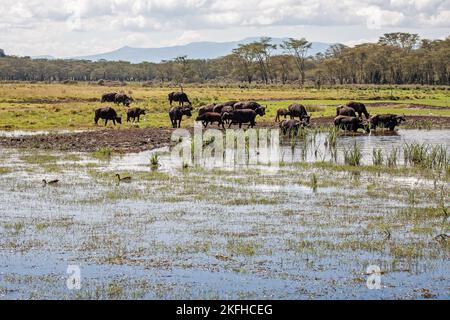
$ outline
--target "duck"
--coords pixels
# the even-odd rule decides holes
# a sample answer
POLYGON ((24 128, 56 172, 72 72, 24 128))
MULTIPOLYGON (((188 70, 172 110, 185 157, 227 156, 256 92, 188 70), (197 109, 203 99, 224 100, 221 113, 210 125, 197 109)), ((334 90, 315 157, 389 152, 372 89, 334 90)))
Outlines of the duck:
POLYGON ((60 181, 58 180, 57 179, 48 181, 45 179, 42 180, 44 186, 49 185, 55 185, 60 181))
POLYGON ((131 177, 128 176, 126 177, 121 178, 119 174, 116 174, 116 176, 118 180, 118 182, 129 182, 131 181, 131 177))

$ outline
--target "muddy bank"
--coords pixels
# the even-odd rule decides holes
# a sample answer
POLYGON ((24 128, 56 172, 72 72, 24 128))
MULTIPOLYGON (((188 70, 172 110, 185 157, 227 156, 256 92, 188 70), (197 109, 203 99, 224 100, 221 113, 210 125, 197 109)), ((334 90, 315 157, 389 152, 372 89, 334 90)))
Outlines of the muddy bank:
MULTIPOLYGON (((110 129, 94 131, 66 133, 52 133, 40 135, 15 137, 11 136, 0 137, 0 146, 4 147, 25 148, 34 148, 48 150, 79 151, 80 152, 92 152, 100 148, 108 147, 115 151, 124 152, 139 152, 169 145, 171 136, 173 129, 165 128, 146 128, 142 129, 135 128, 131 129, 110 129)), ((426 116, 407 116, 407 122, 401 127, 418 128, 424 128, 428 126, 435 128, 450 128, 450 117, 426 116)), ((315 127, 332 124, 334 117, 320 117, 311 119, 312 126, 315 127)), ((278 128, 279 124, 272 121, 263 121, 259 120, 257 127, 278 128)), ((211 128, 217 128, 215 125, 211 128)))
POLYGON ((147 128, 143 129, 112 129, 73 133, 65 133, 15 137, 0 137, 0 146, 8 147, 27 148, 35 148, 47 150, 77 151, 84 152, 92 152, 100 148, 108 147, 116 151, 129 152, 137 152, 161 147, 169 144, 172 131, 172 129, 152 128, 147 128))

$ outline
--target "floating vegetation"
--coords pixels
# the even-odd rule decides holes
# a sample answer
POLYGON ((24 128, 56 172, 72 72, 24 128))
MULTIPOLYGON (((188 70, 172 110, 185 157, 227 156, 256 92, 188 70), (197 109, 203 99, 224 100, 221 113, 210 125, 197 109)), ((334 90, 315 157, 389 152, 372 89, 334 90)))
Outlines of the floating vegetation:
POLYGON ((113 152, 111 148, 105 147, 97 149, 95 152, 93 152, 92 156, 98 159, 103 159, 101 160, 108 159, 112 156, 112 154, 113 152))

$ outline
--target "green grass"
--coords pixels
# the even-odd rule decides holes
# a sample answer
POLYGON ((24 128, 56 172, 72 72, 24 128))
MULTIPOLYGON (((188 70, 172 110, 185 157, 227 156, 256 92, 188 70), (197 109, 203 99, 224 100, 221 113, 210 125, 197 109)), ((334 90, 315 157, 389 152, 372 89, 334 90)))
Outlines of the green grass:
POLYGON ((44 164, 53 163, 57 161, 58 157, 50 155, 44 154, 39 154, 35 153, 37 154, 30 154, 24 155, 20 157, 21 160, 30 164, 44 164))
POLYGON ((113 152, 111 148, 106 147, 104 148, 100 148, 96 150, 96 151, 92 153, 92 156, 98 159, 109 159, 112 155, 113 152))
POLYGON ((344 152, 344 160, 345 164, 353 166, 359 166, 362 158, 362 153, 359 147, 356 143, 356 140, 351 148, 345 148, 343 152, 344 152))
POLYGON ((257 252, 257 250, 259 246, 256 242, 252 241, 237 240, 233 239, 234 240, 229 240, 227 243, 227 250, 229 254, 235 255, 250 256, 254 256, 257 252))
MULTIPOLYGON (((124 87, 102 87, 81 83, 74 85, 55 84, 4 83, 0 85, 0 129, 83 129, 94 128, 93 113, 96 108, 112 104, 102 104, 99 100, 103 92, 122 91, 133 96, 136 100, 133 106, 147 109, 148 113, 141 120, 138 127, 170 127, 167 113, 169 109, 167 93, 176 89, 172 87, 144 87, 139 84, 131 84, 124 87)), ((368 103, 369 113, 394 113, 410 115, 439 115, 450 116, 450 91, 446 87, 438 88, 415 86, 393 89, 391 98, 391 90, 387 87, 348 87, 326 88, 319 90, 309 88, 303 89, 286 86, 253 86, 249 89, 242 89, 236 86, 225 87, 202 85, 185 86, 185 90, 190 96, 195 108, 208 103, 232 100, 256 100, 268 106, 266 119, 273 120, 277 109, 286 107, 293 103, 301 103, 305 105, 313 117, 324 116, 334 116, 336 106, 352 100, 368 103), (415 104, 449 108, 437 109, 408 108, 408 104, 415 104), (370 103, 384 104, 392 103, 384 106, 371 107, 370 103)), ((120 115, 125 116, 127 108, 120 106, 114 106, 120 115)), ((195 116, 190 119, 186 119, 183 125, 191 125, 195 116)), ((120 127, 132 127, 131 123, 124 123, 120 127)), ((103 127, 103 123, 99 122, 99 128, 103 127)), ((112 123, 107 126, 113 127, 112 123)))
POLYGON ((159 163, 160 159, 159 161, 159 155, 156 153, 154 153, 150 158, 150 165, 153 170, 157 169, 158 168, 160 164, 159 163))
POLYGON ((7 174, 11 172, 12 172, 11 168, 4 167, 0 167, 0 175, 3 174, 7 174))

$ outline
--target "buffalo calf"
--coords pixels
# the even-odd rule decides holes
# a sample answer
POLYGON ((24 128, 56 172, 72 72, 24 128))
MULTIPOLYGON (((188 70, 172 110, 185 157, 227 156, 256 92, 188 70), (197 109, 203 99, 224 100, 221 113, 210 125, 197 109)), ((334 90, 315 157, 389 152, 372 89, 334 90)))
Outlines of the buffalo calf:
POLYGON ((222 119, 222 115, 219 113, 212 112, 208 112, 198 116, 196 119, 196 121, 201 121, 204 127, 206 128, 210 123, 212 124, 216 122, 220 128, 221 124, 223 128, 224 126, 222 119))
POLYGON ((133 123, 137 117, 137 122, 140 122, 140 116, 146 114, 146 112, 144 109, 138 108, 132 108, 127 111, 127 122, 129 122, 131 118, 133 123))

